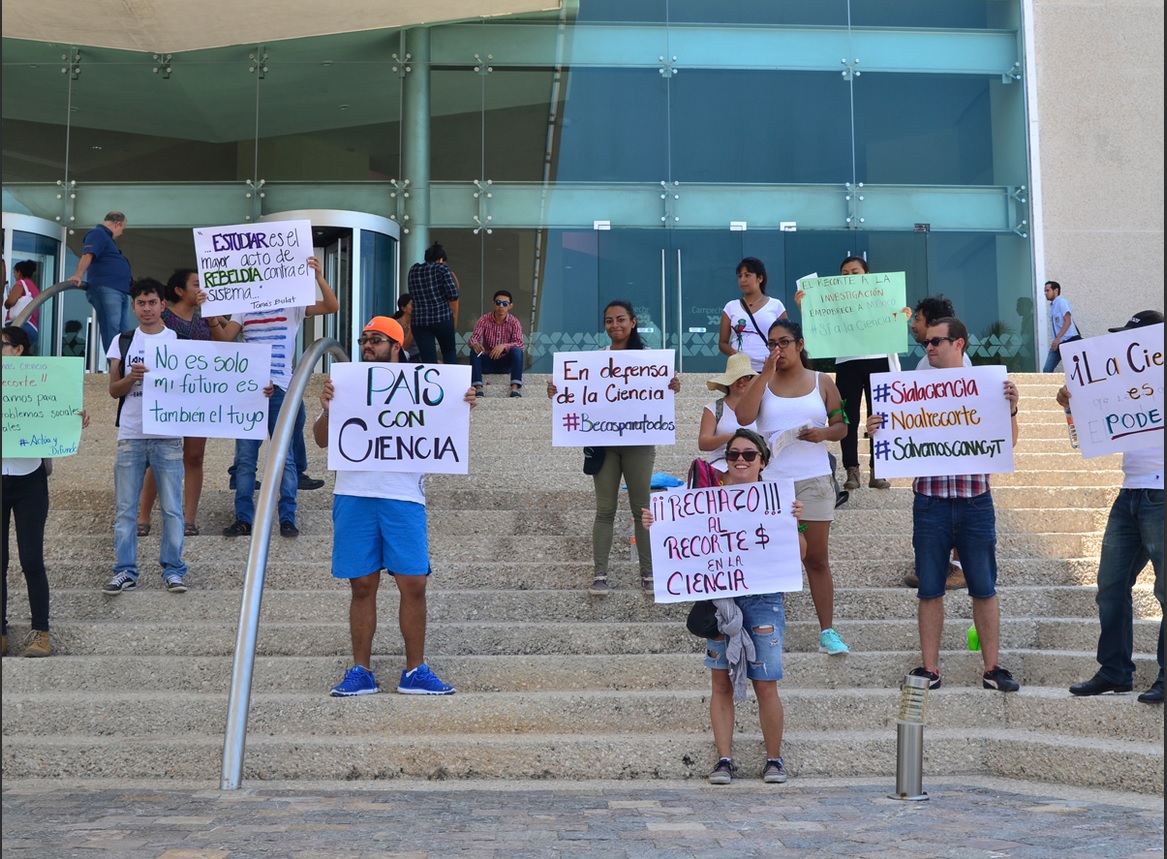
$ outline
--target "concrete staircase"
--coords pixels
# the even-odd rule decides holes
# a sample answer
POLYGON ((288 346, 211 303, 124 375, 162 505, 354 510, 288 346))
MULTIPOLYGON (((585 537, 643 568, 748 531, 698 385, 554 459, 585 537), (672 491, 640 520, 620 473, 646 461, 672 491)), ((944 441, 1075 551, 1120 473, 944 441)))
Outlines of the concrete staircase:
MULTIPOLYGON (((626 531, 614 549, 613 594, 589 598, 592 491, 577 449, 552 449, 544 377, 529 378, 526 398, 510 400, 499 376, 472 416, 471 475, 428 480, 433 571, 429 594, 428 662, 459 694, 441 699, 387 694, 336 700, 326 694, 349 664, 348 588, 330 577, 332 479, 322 452, 309 443, 312 475, 328 477, 325 489, 300 493, 299 539, 273 537, 255 673, 243 780, 492 778, 605 779, 704 777, 714 759, 702 645, 683 628, 687 605, 657 607, 641 593, 626 531)), ((247 541, 219 537, 233 509, 226 474, 233 443, 210 440, 199 520, 204 535, 186 540, 191 592, 168 595, 155 575, 158 537, 141 540, 142 583, 137 591, 111 598, 100 593, 112 560, 113 405, 102 377, 86 378, 87 404, 94 416, 79 455, 55 462, 47 549, 56 657, 3 660, 3 778, 172 778, 217 784, 247 541)), ((998 513, 1003 662, 1024 686, 1009 696, 980 689, 980 658, 964 646, 972 611, 965 591, 949 594, 943 656, 945 687, 929 696, 925 775, 988 775, 1161 794, 1163 789, 1163 709, 1136 703, 1134 695, 1073 700, 1065 688, 1093 674, 1097 624, 1093 587, 1102 529, 1121 474, 1118 457, 1084 461, 1069 445, 1062 413, 1053 401, 1056 376, 1020 375, 1022 433, 1015 474, 993 477, 998 513)), ((783 699, 786 707, 785 760, 793 775, 894 777, 898 682, 918 661, 914 592, 900 584, 912 567, 909 480, 896 480, 888 492, 861 488, 840 511, 831 536, 837 627, 853 650, 846 658, 820 655, 809 592, 789 596, 783 699)), ((656 470, 683 477, 695 450, 701 406, 710 399, 701 376, 686 376, 678 404, 678 445, 658 450, 656 470)), ((1148 565, 1136 592, 1136 692, 1153 682, 1159 612, 1148 565)), ((383 687, 393 688, 403 663, 393 586, 383 587, 373 667, 383 687)), ((761 741, 753 699, 738 708, 737 754, 747 773, 762 766, 761 741)), ((19 647, 29 612, 16 559, 9 574, 11 638, 19 647)))

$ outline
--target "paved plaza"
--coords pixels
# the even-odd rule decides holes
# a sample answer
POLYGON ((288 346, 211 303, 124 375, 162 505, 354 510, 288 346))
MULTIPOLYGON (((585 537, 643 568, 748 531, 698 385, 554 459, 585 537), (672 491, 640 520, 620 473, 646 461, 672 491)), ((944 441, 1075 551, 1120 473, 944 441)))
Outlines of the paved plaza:
POLYGON ((929 801, 907 802, 887 798, 895 784, 882 781, 799 778, 777 787, 746 777, 725 788, 698 782, 437 782, 284 785, 256 782, 234 792, 163 782, 114 786, 41 781, 5 783, 3 793, 3 859, 104 859, 247 859, 252 856, 297 859, 428 859, 432 857, 488 859, 644 857, 648 859, 742 859, 746 857, 855 857, 859 859, 973 859, 1095 857, 1110 859, 1162 859, 1164 844, 1162 797, 1099 792, 979 777, 925 783, 929 801))

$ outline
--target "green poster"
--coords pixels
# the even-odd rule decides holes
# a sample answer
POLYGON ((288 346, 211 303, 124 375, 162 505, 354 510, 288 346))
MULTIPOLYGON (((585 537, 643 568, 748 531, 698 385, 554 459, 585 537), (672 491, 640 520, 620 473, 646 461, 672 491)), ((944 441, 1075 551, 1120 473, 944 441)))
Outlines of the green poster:
POLYGON ((807 350, 811 358, 848 357, 897 353, 905 351, 908 345, 908 324, 912 312, 904 313, 906 300, 905 273, 893 272, 806 278, 798 283, 805 294, 801 303, 802 326, 807 350))
POLYGON ((2 365, 3 409, 3 448, 5 457, 61 457, 76 453, 81 435, 82 419, 79 413, 83 403, 83 359, 79 357, 29 357, 4 357, 2 365))

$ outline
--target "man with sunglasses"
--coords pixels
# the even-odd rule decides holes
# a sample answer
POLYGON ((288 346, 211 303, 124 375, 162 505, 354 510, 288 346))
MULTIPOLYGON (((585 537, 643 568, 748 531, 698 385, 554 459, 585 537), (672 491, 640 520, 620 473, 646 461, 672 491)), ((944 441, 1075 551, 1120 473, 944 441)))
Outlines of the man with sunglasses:
POLYGON ((497 290, 494 295, 494 310, 482 316, 477 322, 468 342, 471 352, 472 383, 478 398, 483 396, 483 373, 510 373, 510 397, 521 397, 524 358, 522 329, 519 320, 510 313, 514 301, 508 290, 497 290))
MULTIPOLYGON (((416 695, 450 695, 456 690, 433 674, 424 661, 426 626, 426 584, 430 572, 423 473, 412 472, 336 471, 333 510, 334 536, 332 577, 349 581, 351 592, 349 617, 354 665, 330 692, 332 697, 350 697, 380 692, 371 668, 371 651, 377 623, 377 596, 382 570, 393 576, 399 595, 399 624, 404 643, 406 663, 396 691, 416 695)), ((358 342, 362 362, 398 363, 405 334, 398 320, 376 315, 365 327, 358 342)), ((320 396, 322 411, 314 423, 313 434, 318 447, 328 447, 329 408, 336 389, 329 378, 320 396)), ((467 389, 463 398, 473 408, 477 403, 472 389, 467 389)))
MULTIPOLYGON (((959 548, 973 608, 974 624, 979 635, 984 666, 982 687, 1011 693, 1021 687, 1008 671, 999 666, 1000 610, 995 586, 997 579, 995 515, 988 474, 916 477, 913 482, 913 543, 918 584, 918 622, 923 664, 909 673, 928 679, 930 689, 939 689, 941 682, 939 664, 944 617, 944 600, 950 550, 959 548)), ((928 327, 923 342, 931 366, 936 369, 961 369, 969 333, 964 323, 954 317, 939 318, 928 327)), ((1003 396, 1009 401, 1012 443, 1015 447, 1019 434, 1017 415, 1018 391, 1013 381, 1005 380, 1003 396)), ((868 417, 867 430, 873 437, 883 425, 883 416, 876 414, 868 417)))

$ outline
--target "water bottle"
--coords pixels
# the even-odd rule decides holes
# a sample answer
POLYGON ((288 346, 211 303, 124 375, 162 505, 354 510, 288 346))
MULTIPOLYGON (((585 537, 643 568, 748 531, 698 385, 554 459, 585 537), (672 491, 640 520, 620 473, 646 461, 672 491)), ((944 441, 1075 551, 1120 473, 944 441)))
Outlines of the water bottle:
POLYGON ((974 624, 968 628, 967 637, 968 647, 969 651, 979 651, 980 649, 979 635, 974 624))
POLYGON ((1069 406, 1066 406, 1064 410, 1068 428, 1068 432, 1071 446, 1074 450, 1079 448, 1079 444, 1073 417, 1069 406))

